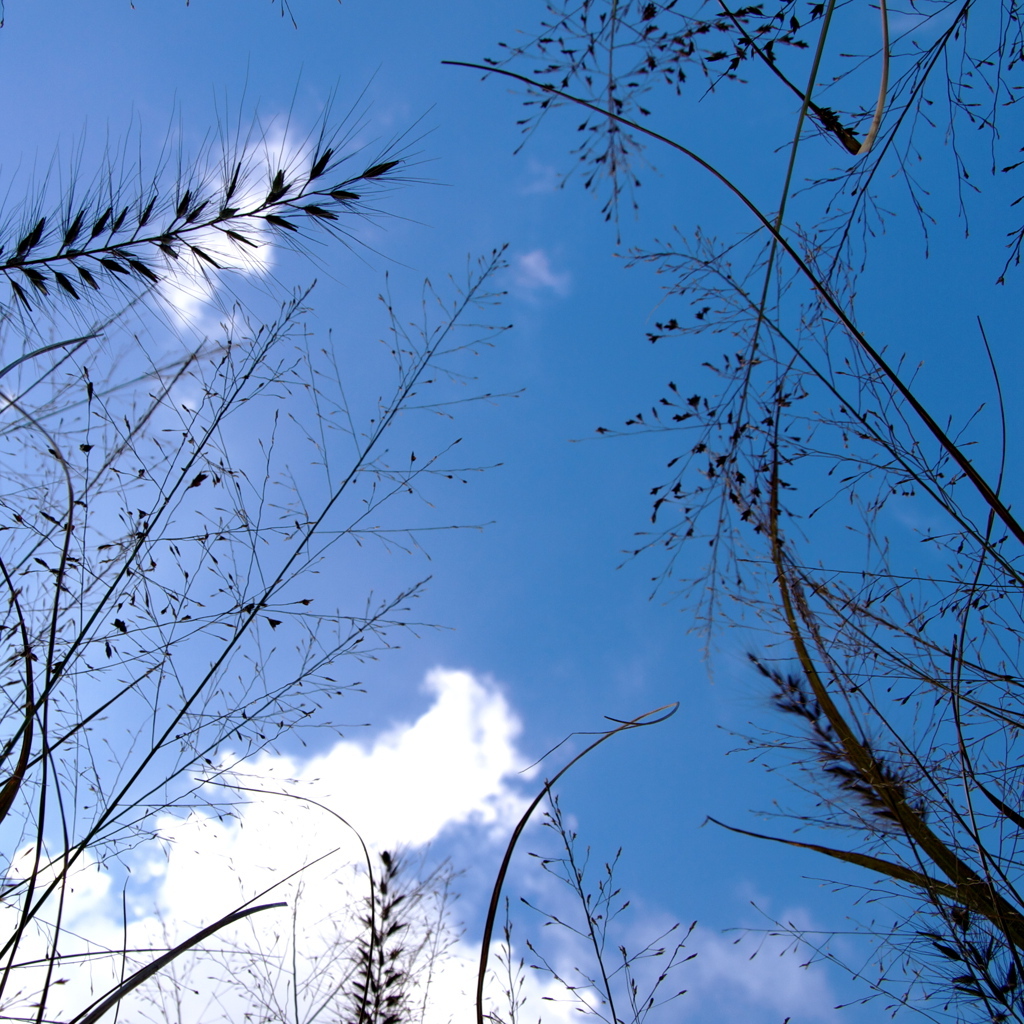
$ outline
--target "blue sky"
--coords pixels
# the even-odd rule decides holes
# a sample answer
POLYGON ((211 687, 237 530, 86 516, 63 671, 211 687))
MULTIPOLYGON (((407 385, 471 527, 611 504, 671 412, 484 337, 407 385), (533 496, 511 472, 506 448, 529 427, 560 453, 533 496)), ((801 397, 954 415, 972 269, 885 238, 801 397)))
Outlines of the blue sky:
MULTIPOLYGON (((831 1020, 830 1004, 857 994, 837 972, 755 967, 719 930, 764 922, 752 905, 820 927, 840 927, 850 898, 816 879, 841 874, 810 856, 701 825, 706 814, 759 830, 778 826, 750 813, 789 798, 784 782, 743 753, 725 756, 767 712, 766 698, 745 664, 754 637, 742 629, 713 636, 708 657, 687 608, 667 590, 651 595, 658 557, 624 558, 649 520, 649 491, 676 450, 668 437, 598 440, 594 428, 615 425, 651 403, 671 379, 687 387, 702 374, 690 340, 649 344, 644 334, 667 310, 658 279, 645 268, 627 269, 596 201, 573 180, 557 187, 572 161, 574 114, 555 112, 518 155, 520 102, 505 82, 439 63, 445 59, 477 61, 537 22, 542 4, 291 1, 298 29, 264 0, 90 0, 47 0, 46 4, 9 3, 0 42, 1 158, 7 204, 48 167, 56 146, 65 167, 79 149, 82 168, 92 168, 106 146, 137 130, 141 164, 155 159, 171 128, 185 153, 198 152, 221 118, 257 108, 266 122, 308 132, 329 102, 339 112, 358 102, 367 140, 405 139, 415 181, 381 202, 388 215, 365 236, 377 251, 324 248, 319 266, 279 253, 274 272, 295 285, 317 278, 310 328, 350 350, 357 379, 373 370, 362 350, 381 334, 376 297, 388 272, 396 305, 415 318, 423 277, 444 291, 447 274, 461 275, 468 259, 507 243, 508 268, 497 282, 508 293, 492 317, 515 326, 473 364, 477 391, 509 396, 467 406, 454 419, 407 426, 413 444, 444 446, 460 436, 460 465, 496 467, 429 494, 434 504, 403 511, 421 525, 488 525, 425 536, 430 561, 372 550, 335 569, 351 589, 383 591, 432 574, 415 615, 438 625, 370 663, 343 667, 368 692, 347 697, 340 718, 373 725, 345 733, 365 753, 437 708, 444 687, 423 685, 432 669, 463 671, 475 700, 522 731, 482 733, 518 767, 530 762, 571 732, 601 728, 604 714, 623 719, 676 700, 681 710, 665 725, 622 737, 576 769, 561 791, 583 839, 604 857, 624 846, 620 883, 644 920, 700 920, 707 967, 694 969, 693 1007, 680 1003, 683 1020, 831 1020)), ((927 365, 920 373, 926 393, 963 415, 986 390, 971 379, 978 351, 961 340, 972 328, 975 306, 949 307, 950 281, 985 299, 986 325, 996 335, 1020 314, 1018 291, 994 288, 986 237, 999 226, 980 209, 969 241, 952 217, 932 229, 930 274, 912 277, 924 245, 913 225, 891 222, 857 300, 862 323, 927 365)), ((665 109, 665 121, 770 205, 781 168, 779 155, 746 146, 790 122, 792 106, 772 92, 727 90, 707 108, 665 109)), ((642 191, 642 216, 622 223, 627 245, 700 223, 723 239, 752 226, 718 186, 674 157, 660 156, 642 191)), ((441 830, 433 849, 467 868, 461 914, 472 930, 517 799, 537 784, 508 777, 499 765, 466 804, 494 812, 441 830)), ((310 748, 284 746, 297 772, 313 754, 327 758, 338 736, 306 734, 310 748)), ((435 836, 434 824, 417 833, 388 832, 387 842, 435 836)), ((831 152, 814 155, 807 175, 827 168, 831 152)), ((523 863, 515 883, 530 892, 529 864, 523 863)), ((945 170, 935 170, 932 189, 949 189, 945 170)), ((343 786, 329 792, 345 814, 343 786)), ((1008 377, 1020 356, 1007 351, 1008 377)))

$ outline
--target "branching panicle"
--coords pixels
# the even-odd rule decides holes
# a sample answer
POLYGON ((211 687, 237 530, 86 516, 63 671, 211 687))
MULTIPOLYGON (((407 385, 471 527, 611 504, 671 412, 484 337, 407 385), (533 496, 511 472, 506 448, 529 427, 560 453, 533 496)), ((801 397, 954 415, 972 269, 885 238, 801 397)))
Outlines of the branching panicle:
MULTIPOLYGON (((601 436, 661 434, 675 449, 650 489, 651 523, 630 554, 659 556, 652 583, 687 598, 711 636, 725 624, 755 629, 772 660, 753 659, 774 708, 799 729, 752 739, 778 765, 794 767, 809 804, 792 809, 796 828, 843 829, 847 847, 764 836, 817 852, 882 878, 897 919, 892 928, 864 927, 880 950, 881 973, 868 982, 894 1006, 918 1006, 954 1020, 1024 1020, 1020 988, 1024 951, 1024 817, 1013 796, 1024 786, 1021 688, 1024 639, 1024 529, 1007 390, 979 308, 977 336, 945 339, 946 351, 975 349, 980 370, 969 385, 921 370, 934 345, 896 329, 884 308, 861 322, 856 302, 874 283, 900 281, 899 304, 914 300, 907 251, 892 245, 882 267, 874 254, 897 214, 918 224, 926 243, 933 224, 960 222, 1001 284, 1019 260, 1022 235, 1018 217, 1019 131, 1009 130, 1022 84, 1022 14, 1018 0, 988 8, 971 0, 918 0, 900 12, 883 2, 868 24, 861 8, 832 3, 743 7, 589 0, 571 5, 552 3, 540 32, 483 67, 528 89, 525 132, 556 107, 573 109, 585 187, 603 188, 605 216, 616 217, 623 196, 635 201, 644 159, 660 152, 673 179, 671 218, 709 216, 709 200, 688 212, 689 169, 702 174, 747 220, 731 238, 717 238, 697 223, 630 251, 631 260, 662 275, 666 305, 646 337, 677 363, 662 394, 601 436), (736 106, 716 106, 726 82, 730 95, 753 86, 772 117, 734 123, 736 106), (729 138, 703 147, 698 125, 712 126, 729 138), (711 151, 735 164, 735 175, 716 165, 711 151), (792 672, 774 667, 792 657, 792 672)), ((955 323, 956 297, 975 297, 943 279, 942 313, 955 323)), ((827 945, 800 933, 826 959, 827 945)))

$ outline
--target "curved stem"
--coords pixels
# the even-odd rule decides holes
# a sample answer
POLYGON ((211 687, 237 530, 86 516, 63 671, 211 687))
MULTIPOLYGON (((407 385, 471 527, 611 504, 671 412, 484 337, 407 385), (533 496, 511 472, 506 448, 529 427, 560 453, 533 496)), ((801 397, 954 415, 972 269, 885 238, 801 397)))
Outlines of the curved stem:
POLYGON ((947 434, 884 357, 855 325, 850 314, 835 297, 824 281, 817 275, 765 213, 726 175, 693 151, 672 139, 613 112, 604 110, 584 99, 512 71, 469 62, 443 60, 443 64, 466 67, 511 78, 617 121, 638 132, 663 143, 697 163, 730 191, 773 237, 855 341, 916 414, 928 431, 950 457, 1018 542, 1024 546, 1024 528, 960 448, 947 434))
POLYGON ((888 88, 890 57, 889 24, 886 0, 879 0, 882 25, 882 67, 878 97, 875 112, 868 133, 855 155, 864 155, 870 152, 879 129, 883 115, 888 88))
POLYGON ((530 804, 513 831, 495 879, 481 940, 480 954, 477 977, 476 1004, 476 1024, 485 1024, 485 1015, 483 1011, 484 986, 493 931, 502 890, 516 845, 533 813, 557 782, 577 763, 610 738, 626 730, 657 724, 666 720, 678 710, 679 702, 673 702, 619 724, 616 728, 605 732, 561 768, 551 779, 547 781, 530 804))

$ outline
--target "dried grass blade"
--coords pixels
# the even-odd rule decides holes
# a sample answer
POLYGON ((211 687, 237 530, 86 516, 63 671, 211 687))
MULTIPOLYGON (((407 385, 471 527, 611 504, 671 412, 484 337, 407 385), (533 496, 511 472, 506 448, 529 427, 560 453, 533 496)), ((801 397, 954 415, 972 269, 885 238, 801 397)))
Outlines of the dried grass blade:
POLYGON ((220 930, 249 916, 262 911, 287 906, 283 901, 259 906, 230 913, 211 925, 201 930, 142 968, 117 986, 91 1008, 71 1019, 67 1024, 95 1024, 110 1010, 116 1007, 127 994, 193 947, 220 930))

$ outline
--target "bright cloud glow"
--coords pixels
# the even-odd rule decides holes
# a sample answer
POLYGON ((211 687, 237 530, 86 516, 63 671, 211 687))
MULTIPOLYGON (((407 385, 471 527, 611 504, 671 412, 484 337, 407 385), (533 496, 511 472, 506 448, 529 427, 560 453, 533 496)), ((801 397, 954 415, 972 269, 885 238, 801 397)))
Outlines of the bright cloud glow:
MULTIPOLYGON (((163 304, 180 322, 202 326, 219 289, 218 276, 225 270, 255 278, 266 275, 272 267, 274 249, 271 233, 263 221, 245 217, 222 223, 221 228, 211 228, 189 233, 189 241, 211 257, 222 270, 215 272, 210 264, 186 249, 181 249, 177 259, 167 259, 162 269, 162 279, 158 289, 163 304), (249 240, 245 242, 232 239, 223 228, 249 240)), ((309 142, 298 142, 274 120, 261 130, 259 139, 245 147, 238 160, 242 171, 231 203, 242 212, 258 208, 265 201, 269 183, 278 169, 291 170, 308 166, 310 159, 309 142)), ((217 184, 218 189, 226 188, 226 179, 217 184)))
MULTIPOLYGON (((163 305, 178 321, 195 327, 203 325, 218 290, 218 282, 209 265, 187 250, 181 249, 177 259, 167 259, 161 269, 161 281, 157 290, 163 305)), ((253 243, 252 247, 232 240, 222 231, 211 228, 189 234, 189 242, 210 255, 223 270, 233 271, 248 276, 256 277, 269 273, 273 249, 268 232, 262 229, 256 230, 250 222, 238 227, 253 243)))

